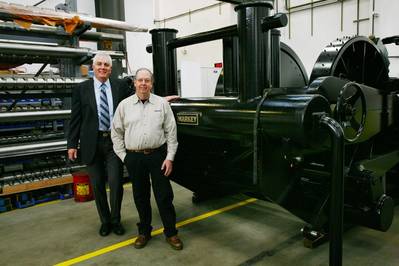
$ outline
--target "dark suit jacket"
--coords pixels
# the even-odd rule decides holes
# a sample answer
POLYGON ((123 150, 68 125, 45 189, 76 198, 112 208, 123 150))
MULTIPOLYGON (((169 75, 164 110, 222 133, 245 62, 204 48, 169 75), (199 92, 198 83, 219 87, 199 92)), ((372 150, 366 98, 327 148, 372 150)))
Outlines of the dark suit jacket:
MULTIPOLYGON (((93 161, 96 151, 99 124, 98 123, 98 118, 97 107, 94 89, 94 80, 90 79, 79 84, 72 92, 72 99, 71 118, 69 126, 69 131, 67 141, 67 148, 77 148, 80 139, 81 161, 86 164, 89 164, 93 161)), ((132 94, 132 89, 130 89, 126 81, 110 79, 112 93, 114 112, 120 102, 127 97, 132 94)))

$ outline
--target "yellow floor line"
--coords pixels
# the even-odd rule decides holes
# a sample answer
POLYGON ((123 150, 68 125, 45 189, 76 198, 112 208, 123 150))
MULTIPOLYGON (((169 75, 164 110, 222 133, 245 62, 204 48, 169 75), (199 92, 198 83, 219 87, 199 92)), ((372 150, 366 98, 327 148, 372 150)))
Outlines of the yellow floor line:
POLYGON ((52 201, 41 203, 31 206, 32 207, 40 207, 49 205, 61 202, 63 200, 52 200, 52 201))
MULTIPOLYGON (((62 262, 54 265, 56 266, 63 266, 72 265, 104 254, 118 249, 129 245, 133 244, 137 237, 126 240, 110 246, 97 250, 75 258, 62 262)), ((192 223, 202 220, 233 209, 249 204, 256 201, 258 199, 252 198, 246 200, 212 211, 177 223, 176 226, 178 228, 186 225, 192 223)), ((163 228, 161 228, 156 230, 152 231, 151 235, 154 236, 159 235, 163 233, 163 228)))

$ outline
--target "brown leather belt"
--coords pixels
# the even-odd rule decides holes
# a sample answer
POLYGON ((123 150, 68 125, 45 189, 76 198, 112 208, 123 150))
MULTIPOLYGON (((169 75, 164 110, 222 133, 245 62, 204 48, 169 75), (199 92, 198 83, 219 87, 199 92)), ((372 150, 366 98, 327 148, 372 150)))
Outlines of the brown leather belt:
POLYGON ((157 150, 158 149, 145 149, 139 150, 127 149, 127 152, 142 153, 146 155, 150 154, 157 150))

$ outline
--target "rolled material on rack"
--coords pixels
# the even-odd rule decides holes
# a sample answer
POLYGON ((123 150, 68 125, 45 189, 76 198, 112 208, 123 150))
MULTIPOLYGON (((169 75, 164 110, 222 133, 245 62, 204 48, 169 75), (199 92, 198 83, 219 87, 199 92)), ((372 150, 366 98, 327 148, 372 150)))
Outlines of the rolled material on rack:
MULTIPOLYGON (((58 27, 53 26, 37 25, 33 25, 28 29, 22 27, 16 23, 7 21, 9 22, 0 22, 0 33, 10 34, 14 34, 18 32, 25 35, 23 36, 36 36, 40 37, 42 34, 46 37, 51 36, 62 37, 66 39, 70 39, 70 34, 68 34, 64 31, 63 31, 58 27)), ((80 36, 79 40, 84 41, 92 41, 96 42, 101 40, 122 41, 124 40, 124 36, 122 34, 118 34, 103 32, 86 31, 80 36)))
POLYGON ((0 19, 7 20, 12 20, 14 21, 23 27, 29 28, 33 23, 54 26, 63 26, 66 32, 72 33, 77 27, 85 23, 90 23, 92 27, 99 28, 107 28, 126 31, 141 32, 147 32, 146 28, 131 25, 123 21, 114 20, 110 19, 93 17, 88 15, 75 13, 68 13, 61 11, 56 11, 49 9, 13 4, 2 2, 0 2, 0 19))

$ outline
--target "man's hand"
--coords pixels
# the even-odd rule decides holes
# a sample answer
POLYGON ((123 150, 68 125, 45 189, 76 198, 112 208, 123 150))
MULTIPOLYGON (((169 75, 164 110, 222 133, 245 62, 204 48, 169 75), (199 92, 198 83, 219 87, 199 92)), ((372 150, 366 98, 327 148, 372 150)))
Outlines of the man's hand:
POLYGON ((161 170, 165 170, 164 173, 165 176, 169 176, 171 174, 173 167, 173 161, 169 160, 164 160, 164 161, 161 167, 161 170))
POLYGON ((68 149, 68 156, 69 160, 74 161, 76 158, 77 160, 77 149, 68 149))
POLYGON ((176 95, 172 95, 168 96, 163 97, 169 102, 176 100, 180 98, 180 96, 176 95))

